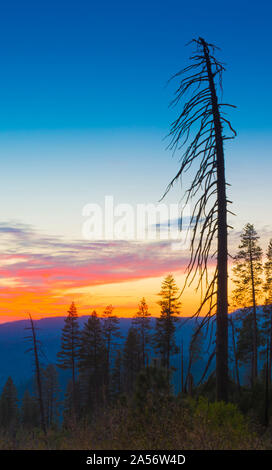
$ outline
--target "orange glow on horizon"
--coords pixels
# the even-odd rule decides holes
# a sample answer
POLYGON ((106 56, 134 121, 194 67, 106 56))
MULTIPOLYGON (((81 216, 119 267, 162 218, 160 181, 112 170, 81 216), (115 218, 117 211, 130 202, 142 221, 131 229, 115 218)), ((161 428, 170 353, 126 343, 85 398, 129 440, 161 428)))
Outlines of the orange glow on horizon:
MULTIPOLYGON (((106 306, 110 304, 114 305, 114 313, 120 317, 132 317, 137 311, 139 302, 144 296, 148 304, 151 315, 157 317, 160 313, 160 308, 157 303, 159 299, 158 293, 164 276, 155 277, 112 283, 68 288, 62 287, 47 289, 36 289, 26 290, 22 287, 12 284, 5 288, 5 292, 1 299, 0 308, 0 323, 19 320, 27 318, 29 312, 36 319, 59 316, 66 316, 69 306, 73 300, 76 304, 79 316, 90 314, 93 310, 97 310, 98 316, 102 314, 106 306)), ((198 307, 200 300, 200 293, 196 293, 194 288, 192 287, 184 292, 181 298, 181 315, 186 317, 192 315, 198 307)), ((173 272, 176 282, 179 288, 183 287, 184 279, 184 274, 180 272, 173 272)))

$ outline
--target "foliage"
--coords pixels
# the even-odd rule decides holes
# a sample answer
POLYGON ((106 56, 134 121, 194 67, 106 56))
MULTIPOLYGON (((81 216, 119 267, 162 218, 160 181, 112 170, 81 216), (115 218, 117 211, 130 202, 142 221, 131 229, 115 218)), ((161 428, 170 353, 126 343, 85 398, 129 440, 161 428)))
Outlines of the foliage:
POLYGON ((126 393, 131 393, 133 389, 136 377, 142 365, 141 356, 140 338, 138 332, 138 330, 133 327, 131 327, 128 332, 128 334, 124 346, 123 353, 124 381, 125 389, 126 393))
POLYGON ((143 297, 140 303, 139 302, 138 310, 134 317, 132 321, 133 326, 137 329, 139 337, 141 353, 141 359, 142 365, 144 368, 147 363, 147 355, 150 343, 151 343, 151 336, 150 329, 151 331, 150 319, 151 315, 148 310, 148 305, 143 297))
POLYGON ((104 374, 106 355, 106 351, 102 329, 101 320, 97 315, 94 310, 83 327, 80 339, 79 360, 81 395, 81 401, 89 410, 99 405, 102 401, 102 391, 104 383, 104 374))
POLYGON ((180 312, 180 304, 178 297, 179 290, 172 275, 167 275, 162 283, 160 294, 161 299, 158 303, 161 308, 161 314, 156 320, 156 326, 153 340, 155 348, 159 353, 161 358, 162 366, 166 367, 169 375, 170 365, 170 356, 173 354, 177 354, 178 349, 175 343, 175 324, 178 320, 177 316, 180 312))
POLYGON ((72 369, 74 374, 74 371, 79 353, 80 339, 80 335, 78 321, 78 316, 76 307, 73 301, 68 312, 68 316, 66 317, 64 326, 62 330, 61 345, 61 349, 58 353, 58 366, 63 369, 72 369))
POLYGON ((241 242, 239 246, 239 250, 235 258, 235 263, 233 267, 235 289, 233 291, 233 304, 240 307, 245 307, 247 315, 242 320, 242 328, 240 329, 237 347, 237 355, 245 362, 251 361, 251 379, 252 383, 257 380, 258 372, 258 346, 261 341, 260 334, 259 319, 256 307, 258 298, 260 297, 262 281, 262 251, 258 243, 259 238, 253 225, 248 223, 245 227, 241 235, 241 242))
POLYGON ((40 421, 39 409, 39 405, 36 398, 31 396, 28 390, 26 389, 23 397, 21 411, 21 422, 23 426, 24 429, 33 429, 37 427, 39 427, 40 421))
POLYGON ((0 427, 7 429, 15 428, 18 423, 18 407, 17 390, 15 386, 11 377, 9 377, 3 389, 0 399, 0 427))
POLYGON ((272 449, 272 442, 268 435, 262 437, 252 430, 249 423, 241 414, 235 405, 220 402, 210 403, 205 399, 201 398, 197 400, 190 399, 174 400, 170 397, 157 409, 151 407, 147 413, 135 413, 135 404, 119 404, 105 410, 90 423, 84 421, 58 431, 48 430, 47 436, 42 435, 39 430, 33 430, 32 433, 23 432, 19 429, 15 439, 0 433, 0 449, 46 449, 117 450, 125 449, 136 450, 148 450, 205 449, 210 450, 221 449, 272 449))
POLYGON ((261 293, 262 277, 261 279, 262 271, 262 265, 261 261, 262 255, 262 251, 258 243, 259 238, 253 225, 248 223, 245 227, 241 235, 241 240, 238 253, 235 257, 235 262, 233 269, 235 289, 233 291, 233 305, 236 307, 252 307, 254 302, 256 303, 260 297, 261 293))

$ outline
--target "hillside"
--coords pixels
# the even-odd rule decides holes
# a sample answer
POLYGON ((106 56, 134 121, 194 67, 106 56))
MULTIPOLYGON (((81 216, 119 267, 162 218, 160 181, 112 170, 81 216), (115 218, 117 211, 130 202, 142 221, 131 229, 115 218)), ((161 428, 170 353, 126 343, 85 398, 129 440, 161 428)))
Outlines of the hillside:
MULTIPOLYGON (((31 353, 25 353, 29 347, 29 342, 26 338, 29 334, 28 328, 29 324, 29 320, 22 320, 18 321, 0 324, 0 386, 1 388, 10 375, 19 389, 20 395, 27 383, 30 383, 33 373, 33 361, 31 353)), ((56 356, 60 346, 61 331, 63 326, 65 317, 52 317, 36 320, 35 323, 37 330, 37 334, 42 346, 43 365, 50 363, 56 363, 56 356)), ((184 374, 186 374, 189 353, 188 351, 195 320, 189 317, 181 317, 176 332, 176 342, 179 347, 183 341, 184 359, 184 374)), ((203 351, 203 359, 197 362, 192 370, 194 377, 196 381, 200 378, 203 372, 210 353, 207 350, 210 344, 214 339, 214 330, 210 339, 210 334, 206 335, 203 351)), ((179 390, 180 385, 181 363, 180 355, 178 354, 172 358, 172 365, 177 369, 174 375, 175 389, 179 390)), ((126 336, 129 328, 131 326, 132 318, 120 318, 120 328, 123 338, 119 340, 121 344, 126 336)), ((81 328, 88 317, 88 316, 82 316, 78 318, 81 328)), ((60 371, 61 382, 66 381, 66 372, 60 371)), ((239 310, 231 314, 234 318, 242 311, 239 310)), ((245 370, 241 366, 241 377, 245 376, 245 370)), ((155 324, 155 318, 151 318, 153 328, 155 324)), ((258 307, 259 314, 262 314, 262 307, 258 307)), ((231 340, 231 331, 230 333, 230 342, 231 340)), ((215 365, 212 363, 211 368, 215 365)))
MULTIPOLYGON (((26 338, 29 334, 28 328, 30 323, 27 319, 18 321, 5 323, 0 325, 0 388, 11 375, 17 386, 21 387, 31 379, 33 371, 33 362, 31 353, 25 353, 29 346, 29 342, 26 338)), ((41 342, 43 354, 43 359, 44 365, 56 362, 56 356, 60 346, 61 331, 63 326, 65 317, 53 317, 49 318, 45 318, 35 321, 38 337, 41 342)), ((188 349, 195 320, 190 318, 182 318, 177 328, 177 344, 180 345, 182 340, 184 347, 184 361, 186 366, 188 359, 188 349)), ((128 330, 131 325, 132 318, 120 318, 120 328, 123 338, 126 337, 128 330)), ((177 375, 180 370, 180 358, 176 356, 174 363, 177 368, 177 375)), ((88 316, 81 316, 78 320, 82 327, 88 316)), ((151 318, 153 327, 155 323, 155 319, 151 318)), ((124 339, 119 340, 122 343, 124 339)))

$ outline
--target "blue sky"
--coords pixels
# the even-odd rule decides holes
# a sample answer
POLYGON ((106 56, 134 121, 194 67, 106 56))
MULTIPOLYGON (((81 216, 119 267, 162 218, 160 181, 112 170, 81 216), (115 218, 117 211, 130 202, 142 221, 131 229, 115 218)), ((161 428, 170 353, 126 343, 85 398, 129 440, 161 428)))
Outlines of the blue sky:
MULTIPOLYGON (((156 202, 177 167, 177 163, 165 149, 166 144, 163 140, 177 111, 167 109, 175 86, 164 86, 171 75, 187 64, 191 49, 184 45, 193 37, 202 36, 221 47, 220 55, 227 64, 227 71, 224 76, 224 98, 238 107, 230 115, 239 137, 226 153, 228 178, 234 185, 234 199, 239 200, 239 178, 244 174, 248 184, 240 193, 242 201, 246 189, 255 182, 263 187, 271 166, 270 151, 271 137, 271 67, 270 32, 271 4, 267 0, 256 3, 242 1, 219 2, 147 1, 56 1, 43 2, 11 2, 1 7, 0 24, 0 104, 0 150, 2 158, 2 196, 8 200, 1 215, 6 218, 20 218, 57 233, 71 230, 75 236, 80 227, 80 211, 83 204, 95 198, 99 202, 105 194, 114 194, 119 201, 132 202, 156 202)), ((251 206, 257 200, 250 191, 251 206)), ((246 200, 240 211, 246 210, 246 200)))
MULTIPOLYGON (((114 194, 118 200, 126 202, 156 202, 177 167, 177 162, 165 148, 166 144, 163 140, 177 111, 167 109, 175 86, 164 86, 171 75, 187 64, 191 49, 183 46, 193 37, 202 36, 221 47, 220 55, 228 67, 224 77, 224 98, 238 107, 229 114, 238 133, 236 141, 226 149, 227 171, 239 209, 239 193, 242 201, 248 188, 260 184, 263 189, 271 171, 271 96, 270 87, 272 70, 270 35, 271 4, 267 1, 252 2, 242 1, 201 2, 165 1, 58 1, 11 2, 1 7, 0 24, 0 148, 2 163, 2 183, 0 191, 7 202, 1 215, 6 218, 20 218, 59 233, 79 223, 82 204, 96 198, 99 202, 105 194, 114 194)), ((248 202, 252 205, 261 199, 250 191, 248 202)), ((246 211, 246 200, 240 212, 246 211)))
POLYGON ((268 130, 271 68, 270 35, 271 5, 269 1, 250 2, 246 1, 205 1, 185 2, 176 0, 160 1, 72 1, 49 1, 43 2, 8 2, 1 7, 0 32, 1 53, 0 98, 1 105, 0 122, 1 130, 67 129, 158 128, 165 129, 169 122, 169 114, 166 110, 172 88, 165 90, 164 85, 171 74, 184 65, 191 50, 183 46, 193 37, 202 36, 221 47, 223 60, 228 64, 224 80, 225 96, 239 107, 239 112, 232 118, 239 129, 268 130))
MULTIPOLYGON (((272 163, 271 154, 272 138, 271 109, 272 105, 271 82, 272 71, 271 48, 271 25, 272 7, 270 2, 226 1, 124 1, 15 1, 11 0, 0 8, 0 111, 1 201, 0 222, 9 225, 24 224, 36 233, 35 237, 48 235, 72 240, 81 238, 82 208, 88 202, 103 203, 104 195, 113 195, 117 203, 156 203, 178 168, 178 155, 173 159, 164 139, 178 110, 167 109, 177 83, 166 86, 167 80, 177 71, 187 65, 192 48, 184 45, 199 35, 221 47, 218 55, 226 64, 227 70, 223 76, 224 100, 237 106, 236 110, 230 109, 229 117, 238 134, 237 138, 226 146, 226 169, 228 181, 232 184, 228 194, 234 202, 233 209, 238 217, 230 220, 236 233, 248 222, 254 223, 257 230, 271 236, 271 185, 272 163)), ((178 186, 168 197, 168 201, 174 202, 180 199, 181 194, 178 186)))

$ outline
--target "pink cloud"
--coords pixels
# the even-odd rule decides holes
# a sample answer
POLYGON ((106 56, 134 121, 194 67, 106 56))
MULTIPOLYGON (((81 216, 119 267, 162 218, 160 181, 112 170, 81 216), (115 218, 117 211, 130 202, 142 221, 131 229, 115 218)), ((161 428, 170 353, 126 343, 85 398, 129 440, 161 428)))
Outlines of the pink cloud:
POLYGON ((59 239, 39 237, 37 233, 28 228, 24 231, 22 227, 16 231, 16 227, 5 227, 3 232, 7 246, 6 251, 0 255, 0 278, 11 278, 16 280, 17 284, 26 290, 32 291, 37 288, 39 292, 54 288, 67 288, 110 283, 159 276, 171 271, 183 270, 187 263, 187 257, 178 252, 172 252, 170 242, 145 243, 133 242, 95 242, 77 241, 67 242, 59 239))

